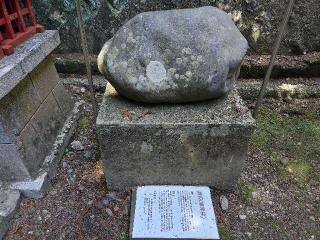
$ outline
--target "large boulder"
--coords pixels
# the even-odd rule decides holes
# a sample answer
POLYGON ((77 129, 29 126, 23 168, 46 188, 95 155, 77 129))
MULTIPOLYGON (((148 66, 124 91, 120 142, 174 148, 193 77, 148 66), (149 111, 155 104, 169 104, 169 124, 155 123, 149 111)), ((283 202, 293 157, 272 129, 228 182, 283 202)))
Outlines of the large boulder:
POLYGON ((232 88, 232 83, 235 78, 242 60, 246 53, 248 46, 247 42, 233 22, 231 17, 224 12, 214 7, 201 7, 203 8, 150 12, 142 13, 127 22, 103 48, 98 58, 99 69, 105 75, 107 79, 121 95, 133 100, 151 103, 181 103, 198 101, 221 97, 232 88))

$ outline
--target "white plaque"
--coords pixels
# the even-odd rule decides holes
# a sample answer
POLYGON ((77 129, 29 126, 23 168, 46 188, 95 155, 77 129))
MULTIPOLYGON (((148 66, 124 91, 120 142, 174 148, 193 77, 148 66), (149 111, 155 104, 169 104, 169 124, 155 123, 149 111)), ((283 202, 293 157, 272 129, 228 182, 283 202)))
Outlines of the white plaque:
POLYGON ((208 187, 170 186, 146 186, 137 188, 132 211, 133 214, 131 226, 131 239, 187 239, 214 240, 219 238, 215 215, 209 189, 208 187))

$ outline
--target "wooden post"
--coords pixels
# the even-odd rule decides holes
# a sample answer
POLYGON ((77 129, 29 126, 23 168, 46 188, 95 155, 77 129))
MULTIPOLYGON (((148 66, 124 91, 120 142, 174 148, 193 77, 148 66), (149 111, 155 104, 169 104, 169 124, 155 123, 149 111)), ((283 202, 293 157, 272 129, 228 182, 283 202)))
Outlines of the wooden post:
POLYGON ((77 17, 79 29, 80 34, 81 38, 82 47, 85 60, 87 75, 89 83, 90 91, 91 95, 91 99, 93 107, 94 115, 96 119, 98 112, 98 105, 95 97, 93 81, 92 76, 91 66, 90 64, 88 46, 87 39, 85 33, 83 25, 82 16, 82 12, 80 0, 75 0, 76 3, 77 17))
POLYGON ((259 110, 261 106, 264 96, 267 85, 270 79, 276 57, 277 54, 283 37, 285 28, 287 24, 293 8, 294 2, 294 0, 290 0, 289 4, 286 11, 285 16, 280 26, 279 32, 274 46, 269 65, 265 78, 264 78, 256 104, 253 115, 254 118, 257 118, 259 110))

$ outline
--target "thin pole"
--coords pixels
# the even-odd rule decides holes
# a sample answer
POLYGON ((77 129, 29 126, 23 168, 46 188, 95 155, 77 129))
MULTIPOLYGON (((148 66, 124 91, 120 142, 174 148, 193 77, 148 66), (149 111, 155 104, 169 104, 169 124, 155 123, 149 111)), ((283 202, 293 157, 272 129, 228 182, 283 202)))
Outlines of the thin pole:
POLYGON ((294 0, 290 0, 289 4, 286 11, 285 16, 280 26, 279 32, 275 43, 271 57, 266 75, 263 81, 254 111, 253 116, 255 118, 257 117, 264 97, 266 88, 270 78, 274 65, 275 60, 283 37, 285 28, 287 24, 293 8, 294 2, 294 0))
POLYGON ((89 85, 91 96, 91 100, 93 108, 93 110, 95 118, 97 117, 98 111, 98 105, 95 97, 93 81, 91 67, 89 57, 88 45, 86 36, 83 25, 82 16, 82 12, 80 0, 75 0, 76 4, 77 17, 80 34, 81 38, 81 42, 85 61, 87 74, 89 85))

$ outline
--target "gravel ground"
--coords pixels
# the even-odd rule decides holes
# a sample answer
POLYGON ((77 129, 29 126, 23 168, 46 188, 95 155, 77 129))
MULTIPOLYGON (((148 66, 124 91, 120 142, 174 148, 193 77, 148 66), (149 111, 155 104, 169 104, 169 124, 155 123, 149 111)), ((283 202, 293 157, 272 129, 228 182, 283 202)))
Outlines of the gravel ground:
MULTIPOLYGON (((80 141, 70 145, 66 151, 59 168, 57 176, 52 182, 52 186, 48 195, 42 200, 23 199, 20 209, 11 228, 8 233, 6 239, 92 239, 123 240, 128 239, 130 200, 130 192, 111 192, 107 189, 100 159, 97 140, 94 134, 94 127, 90 105, 86 103, 75 134, 71 142, 80 141)), ((320 239, 320 216, 319 211, 320 205, 320 188, 317 180, 306 183, 303 187, 282 176, 277 166, 268 155, 259 150, 255 145, 251 144, 246 168, 242 175, 236 190, 232 192, 213 191, 213 197, 220 233, 223 239, 320 239), (220 199, 224 195, 228 200, 228 210, 221 210, 220 199)), ((289 105, 293 105, 298 108, 319 108, 319 101, 310 99, 287 103, 270 100, 266 103, 267 108, 279 111, 289 105)), ((71 85, 70 90, 77 99, 89 100, 89 94, 86 89, 71 85)), ((97 94, 99 101, 101 101, 102 94, 97 94)), ((253 106, 253 102, 248 102, 248 106, 253 106)))

